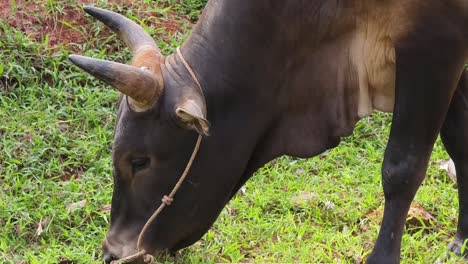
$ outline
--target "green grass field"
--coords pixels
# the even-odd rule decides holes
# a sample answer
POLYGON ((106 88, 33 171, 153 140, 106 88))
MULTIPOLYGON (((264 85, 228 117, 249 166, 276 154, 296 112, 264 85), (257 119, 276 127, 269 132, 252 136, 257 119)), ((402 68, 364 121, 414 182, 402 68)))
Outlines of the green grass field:
MULTIPOLYGON (((112 191, 111 162, 110 158, 117 92, 85 74, 66 59, 71 52, 123 62, 129 61, 130 51, 108 30, 80 10, 87 0, 44 1, 1 1, 0 23, 0 263, 99 263, 101 243, 109 224, 109 207, 112 191)), ((202 240, 172 256, 163 257, 160 261, 170 263, 254 262, 361 263, 370 252, 377 235, 383 203, 380 175, 380 169, 392 115, 378 113, 359 122, 353 135, 343 140, 339 147, 312 159, 279 158, 258 171, 241 192, 228 204, 215 224, 202 240)), ((435 219, 428 221, 417 219, 409 224, 403 238, 402 263, 454 263, 462 260, 446 254, 446 247, 455 234, 458 203, 455 185, 439 167, 439 161, 448 157, 439 139, 434 150, 427 176, 415 199, 417 208, 427 211, 435 219)), ((171 53, 187 36, 203 5, 202 0, 128 1, 98 1, 94 5, 120 12, 145 25, 165 54, 171 53)))

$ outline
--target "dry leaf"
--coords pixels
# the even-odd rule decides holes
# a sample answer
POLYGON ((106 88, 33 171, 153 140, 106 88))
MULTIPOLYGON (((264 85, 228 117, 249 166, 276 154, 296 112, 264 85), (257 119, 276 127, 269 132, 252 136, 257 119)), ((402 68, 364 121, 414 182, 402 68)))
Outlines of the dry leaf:
POLYGON ((235 209, 233 209, 228 206, 227 208, 226 206, 226 208, 228 215, 237 215, 238 211, 235 209))
MULTIPOLYGON (((419 203, 413 202, 410 207, 407 217, 407 223, 406 221, 407 226, 418 227, 422 226, 422 222, 426 226, 431 226, 434 221, 435 223, 435 218, 426 210, 422 207, 419 203)), ((367 214, 366 216, 370 221, 381 223, 383 216, 383 208, 379 208, 367 214)))
POLYGON ((381 223, 383 215, 383 208, 381 207, 377 209, 366 214, 366 217, 370 220, 374 222, 376 222, 381 223))
POLYGON ((246 192, 246 186, 243 186, 240 190, 242 194, 244 194, 245 196, 246 192))
POLYGON ((67 207, 67 212, 70 212, 74 210, 75 209, 79 208, 83 208, 87 203, 87 199, 83 199, 85 200, 82 200, 78 202, 69 204, 67 207))
POLYGON ((106 213, 111 211, 111 205, 109 204, 107 205, 105 205, 100 208, 101 213, 102 212, 106 212, 106 213))
POLYGON ((330 210, 334 209, 335 205, 332 201, 326 201, 324 204, 324 206, 326 210, 330 210))
POLYGON ((58 264, 71 264, 75 263, 73 260, 63 259, 59 261, 58 264))
POLYGON ((43 232, 43 225, 42 227, 43 223, 42 218, 41 219, 37 225, 37 229, 35 234, 36 236, 40 236, 43 232))
POLYGON ((317 194, 309 192, 301 191, 303 192, 300 192, 295 196, 290 199, 290 203, 296 206, 300 206, 301 204, 310 202, 311 201, 318 196, 317 195, 317 194))
POLYGON ((440 160, 439 162, 440 166, 438 167, 442 170, 445 170, 452 181, 455 183, 457 182, 456 175, 456 171, 454 163, 451 159, 449 160, 440 160))
POLYGON ((430 213, 423 208, 420 204, 416 203, 412 203, 408 213, 407 220, 407 225, 409 226, 418 227, 423 226, 423 224, 426 226, 431 226, 435 219, 430 213))
POLYGON ((17 235, 20 235, 22 232, 20 225, 15 225, 14 227, 17 235))
POLYGON ((303 168, 300 168, 298 169, 293 173, 296 175, 300 175, 306 172, 305 171, 303 168))

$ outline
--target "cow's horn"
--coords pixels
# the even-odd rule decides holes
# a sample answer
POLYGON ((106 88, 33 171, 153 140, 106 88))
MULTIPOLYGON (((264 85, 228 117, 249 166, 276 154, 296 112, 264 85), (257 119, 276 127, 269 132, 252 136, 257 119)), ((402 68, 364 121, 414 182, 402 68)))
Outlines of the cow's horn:
POLYGON ((109 83, 124 94, 132 98, 138 109, 141 111, 148 109, 159 97, 162 93, 163 89, 163 81, 160 66, 164 59, 159 50, 155 42, 147 32, 140 26, 131 20, 119 14, 91 6, 87 6, 83 8, 87 13, 101 21, 119 35, 131 50, 133 54, 132 66, 103 60, 94 59, 76 55, 71 55, 70 60, 75 64, 97 78, 109 83))
POLYGON ((141 105, 151 105, 159 94, 155 88, 158 87, 158 81, 151 72, 133 66, 110 61, 97 59, 76 55, 70 55, 69 58, 73 63, 95 77, 110 84, 123 93, 131 97, 141 105))
POLYGON ((120 36, 131 50, 134 55, 138 54, 142 48, 150 48, 154 49, 159 50, 155 42, 151 36, 140 26, 131 20, 117 13, 91 6, 85 6, 84 10, 89 14, 102 22, 120 36))

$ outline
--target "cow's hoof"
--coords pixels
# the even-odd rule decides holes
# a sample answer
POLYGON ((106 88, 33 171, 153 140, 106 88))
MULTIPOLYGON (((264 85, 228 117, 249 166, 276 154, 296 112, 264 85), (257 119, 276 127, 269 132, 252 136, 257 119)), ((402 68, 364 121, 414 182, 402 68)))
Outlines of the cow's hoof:
POLYGON ((468 248, 466 244, 464 247, 464 243, 463 239, 462 239, 457 236, 454 239, 448 246, 449 251, 453 252, 454 253, 458 256, 463 257, 466 259, 468 259, 468 248))

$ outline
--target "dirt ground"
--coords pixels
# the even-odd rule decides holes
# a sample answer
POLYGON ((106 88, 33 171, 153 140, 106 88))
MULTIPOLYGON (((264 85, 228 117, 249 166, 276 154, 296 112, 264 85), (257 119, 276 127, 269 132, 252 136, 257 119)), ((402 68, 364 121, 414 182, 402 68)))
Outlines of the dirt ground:
MULTIPOLYGON (((17 1, 13 11, 12 6, 10 1, 2 0, 0 7, 0 19, 7 21, 8 25, 27 34, 32 38, 39 42, 48 41, 49 46, 55 46, 61 43, 65 44, 74 43, 84 43, 85 40, 82 33, 71 27, 89 26, 83 14, 77 12, 76 8, 68 7, 54 14, 50 14, 49 8, 46 2, 26 2, 23 0, 17 1)), ((84 5, 93 2, 88 0, 80 0, 84 5)))
MULTIPOLYGON (((91 23, 96 22, 82 11, 82 6, 94 4, 93 0, 80 0, 76 1, 79 5, 70 6, 57 10, 46 1, 34 1, 16 0, 14 6, 11 0, 0 0, 0 20, 6 21, 8 25, 23 32, 35 41, 43 43, 47 42, 48 47, 52 48, 61 44, 66 45, 71 43, 80 44, 85 43, 87 37, 91 31, 91 23)), ((182 23, 193 22, 187 19, 181 20, 179 15, 172 11, 169 11, 166 18, 161 19, 161 15, 151 11, 155 8, 146 2, 136 3, 128 0, 108 2, 105 6, 99 6, 113 11, 120 10, 125 10, 131 7, 137 17, 142 18, 147 25, 152 25, 157 28, 163 28, 167 35, 176 32, 181 32, 182 23)), ((106 29, 101 37, 105 37, 112 33, 106 29)))

